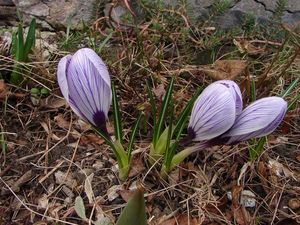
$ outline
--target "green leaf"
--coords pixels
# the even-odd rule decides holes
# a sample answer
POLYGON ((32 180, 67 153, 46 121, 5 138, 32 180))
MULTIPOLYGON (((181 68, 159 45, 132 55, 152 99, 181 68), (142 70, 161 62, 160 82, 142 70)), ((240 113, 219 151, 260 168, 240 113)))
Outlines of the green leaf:
POLYGON ((92 127, 92 128, 99 136, 103 138, 106 143, 107 144, 111 147, 118 162, 118 164, 122 164, 122 162, 121 157, 116 149, 115 145, 114 144, 110 138, 99 129, 95 128, 97 127, 92 127))
POLYGON ((100 45, 99 48, 99 54, 101 52, 103 48, 110 39, 112 38, 113 32, 111 32, 100 45))
POLYGON ((262 153, 264 145, 266 142, 266 137, 261 137, 254 148, 250 148, 249 152, 250 160, 253 161, 262 153))
POLYGON ((122 129, 120 113, 118 104, 118 100, 114 83, 112 83, 112 98, 114 122, 115 135, 117 140, 119 140, 122 145, 122 137, 123 137, 122 133, 122 129))
POLYGON ((99 129, 95 128, 97 127, 92 127, 95 132, 101 137, 103 138, 106 143, 107 144, 111 147, 116 158, 118 163, 119 169, 119 176, 121 180, 125 180, 127 177, 129 170, 129 158, 126 153, 121 143, 117 140, 113 142, 110 138, 99 129))
POLYGON ((26 61, 28 59, 28 55, 34 46, 35 44, 35 38, 36 26, 36 22, 35 18, 33 18, 30 24, 26 39, 25 45, 24 48, 24 60, 26 61))
POLYGON ((173 101, 171 101, 171 107, 170 105, 171 110, 169 111, 171 111, 170 122, 170 128, 168 129, 168 133, 166 146, 165 150, 166 154, 165 158, 165 162, 167 162, 167 165, 168 167, 171 163, 171 161, 175 151, 175 150, 176 149, 169 146, 173 146, 175 145, 171 145, 172 134, 173 134, 172 128, 173 114, 174 108, 173 101))
POLYGON ((12 47, 11 52, 14 58, 16 59, 17 50, 18 40, 17 36, 17 32, 13 32, 12 37, 12 47))
POLYGON ((172 129, 171 123, 170 126, 166 127, 162 134, 161 135, 158 140, 155 149, 154 147, 155 154, 163 155, 165 152, 167 147, 168 141, 169 135, 170 137, 169 133, 173 131, 169 130, 172 129))
POLYGON ((76 212, 79 217, 85 220, 87 219, 85 209, 84 203, 82 198, 80 197, 82 196, 78 196, 78 198, 77 196, 75 200, 75 204, 74 208, 76 212))
POLYGON ((156 106, 153 95, 152 91, 147 80, 146 79, 146 84, 148 95, 150 99, 151 108, 153 120, 153 126, 154 130, 153 135, 155 138, 156 134, 156 106))
POLYGON ((154 145, 154 148, 156 148, 156 143, 159 138, 161 134, 161 131, 163 127, 163 123, 165 122, 165 118, 167 113, 170 102, 171 98, 172 100, 172 95, 174 83, 174 78, 173 76, 167 88, 162 105, 162 110, 161 108, 160 114, 158 119, 159 119, 157 124, 156 131, 153 141, 154 145))
POLYGON ((145 202, 144 198, 143 193, 141 190, 137 190, 129 200, 127 204, 123 210, 116 224, 117 225, 147 225, 146 213, 145 206, 145 202))
POLYGON ((183 130, 185 126, 187 120, 190 114, 194 104, 199 95, 203 89, 203 86, 197 88, 196 92, 187 104, 183 111, 182 111, 176 124, 174 130, 175 135, 176 133, 176 139, 174 140, 178 141, 180 138, 183 130))
POLYGON ((23 32, 23 28, 21 24, 19 24, 18 27, 17 45, 16 56, 16 60, 19 61, 19 62, 24 60, 24 41, 23 32))
POLYGON ((284 98, 289 95, 292 90, 294 89, 298 82, 300 78, 295 79, 280 95, 283 99, 284 98))
POLYGON ((130 139, 128 146, 128 150, 127 154, 130 160, 131 157, 131 153, 133 148, 133 145, 137 131, 139 127, 140 122, 143 115, 143 113, 140 113, 132 129, 132 131, 130 139))
POLYGON ((292 109, 293 108, 295 103, 300 99, 300 93, 298 94, 290 101, 288 105, 288 110, 287 108, 288 111, 292 109))
POLYGON ((255 79, 252 79, 251 82, 251 100, 252 102, 256 100, 256 90, 255 79))

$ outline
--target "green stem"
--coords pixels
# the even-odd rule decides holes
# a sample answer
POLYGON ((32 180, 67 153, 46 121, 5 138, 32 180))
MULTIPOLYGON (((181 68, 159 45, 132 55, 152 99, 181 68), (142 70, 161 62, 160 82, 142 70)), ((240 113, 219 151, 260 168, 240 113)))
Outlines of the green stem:
POLYGON ((198 143, 193 146, 187 148, 181 151, 175 155, 173 157, 171 163, 169 167, 164 166, 163 169, 167 173, 174 169, 177 166, 186 158, 190 155, 201 150, 210 146, 209 142, 201 142, 203 143, 198 143))
POLYGON ((130 167, 130 156, 128 156, 122 145, 119 140, 113 141, 112 140, 110 136, 106 133, 105 134, 102 130, 95 128, 97 127, 93 127, 93 130, 100 136, 105 140, 106 144, 108 144, 112 149, 115 156, 116 157, 119 168, 119 176, 120 180, 125 181, 128 176, 129 171, 130 167))

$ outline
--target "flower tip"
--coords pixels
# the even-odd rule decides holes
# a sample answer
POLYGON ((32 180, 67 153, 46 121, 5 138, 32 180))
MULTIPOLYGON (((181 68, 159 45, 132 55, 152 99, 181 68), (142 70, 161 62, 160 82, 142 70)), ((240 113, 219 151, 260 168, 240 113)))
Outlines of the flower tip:
POLYGON ((221 139, 225 137, 230 137, 226 144, 231 144, 250 139, 265 136, 273 132, 280 124, 284 118, 287 110, 287 102, 280 97, 273 96, 260 99, 254 102, 247 107, 237 118, 232 128, 220 137, 221 139))

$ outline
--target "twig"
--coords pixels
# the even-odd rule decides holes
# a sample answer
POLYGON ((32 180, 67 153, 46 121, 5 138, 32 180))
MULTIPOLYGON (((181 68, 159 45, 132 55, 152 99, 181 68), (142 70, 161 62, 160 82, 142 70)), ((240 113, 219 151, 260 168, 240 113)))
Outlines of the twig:
POLYGON ((78 225, 70 222, 69 222, 58 219, 48 216, 42 214, 33 210, 26 205, 27 204, 23 202, 15 193, 7 183, 0 177, 0 180, 8 189, 21 204, 23 206, 29 211, 34 214, 38 215, 42 217, 44 217, 53 221, 59 222, 65 224, 74 225, 78 225))

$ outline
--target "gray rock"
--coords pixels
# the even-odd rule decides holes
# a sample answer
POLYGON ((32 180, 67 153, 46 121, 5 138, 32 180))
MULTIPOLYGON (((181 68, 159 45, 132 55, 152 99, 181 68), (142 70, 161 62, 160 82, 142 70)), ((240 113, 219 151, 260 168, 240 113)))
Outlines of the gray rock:
MULTIPOLYGON (((292 12, 300 11, 300 1, 298 0, 287 0, 286 3, 285 11, 286 10, 292 12)), ((278 1, 274 0, 259 0, 259 2, 263 3, 265 6, 267 10, 271 11, 275 11, 276 7, 276 2, 278 1)))
MULTIPOLYGON (((104 12, 107 16, 108 10, 108 5, 104 5, 113 0, 0 0, 0 25, 7 24, 15 24, 17 9, 21 14, 25 21, 29 22, 32 17, 36 17, 39 24, 44 28, 51 30, 64 29, 69 26, 73 29, 81 29, 82 21, 87 23, 93 19, 96 9, 96 5, 101 5, 105 8, 104 12)), ((243 23, 242 18, 246 15, 253 15, 257 23, 273 22, 272 17, 276 8, 276 4, 277 0, 231 0, 230 8, 226 13, 215 18, 216 26, 226 29, 239 26, 243 23)), ((206 20, 213 3, 216 0, 186 0, 188 16, 191 21, 195 21, 206 20)), ((300 24, 300 0, 286 0, 286 5, 283 13, 282 22, 292 26, 296 26, 300 24)), ((122 16, 129 11, 120 4, 113 9, 112 15, 116 22, 122 22, 122 16)), ((178 8, 178 4, 181 4, 182 0, 164 0, 166 7, 178 8)), ((131 5, 134 10, 137 5, 137 1, 131 1, 131 5)), ((143 14, 137 14, 141 19, 137 21, 143 20, 143 14)))
POLYGON ((0 5, 3 6, 14 6, 13 2, 10 0, 0 0, 0 5))
POLYGON ((16 0, 12 0, 17 8, 23 15, 25 20, 29 21, 31 17, 36 17, 38 22, 42 27, 50 29, 56 28, 57 29, 61 29, 65 28, 69 26, 73 29, 80 29, 81 27, 82 21, 88 23, 93 17, 96 0, 84 0, 86 1, 78 0, 16 0))
POLYGON ((272 16, 272 13, 268 11, 266 11, 264 5, 257 2, 258 1, 252 0, 242 0, 233 6, 232 10, 236 10, 240 11, 244 14, 252 14, 259 18, 263 18, 266 19, 272 16))

